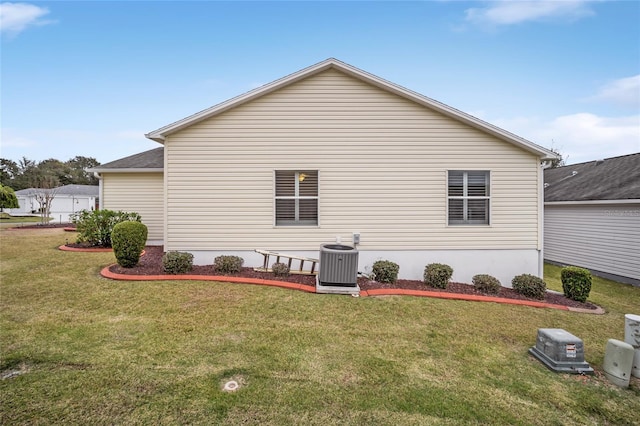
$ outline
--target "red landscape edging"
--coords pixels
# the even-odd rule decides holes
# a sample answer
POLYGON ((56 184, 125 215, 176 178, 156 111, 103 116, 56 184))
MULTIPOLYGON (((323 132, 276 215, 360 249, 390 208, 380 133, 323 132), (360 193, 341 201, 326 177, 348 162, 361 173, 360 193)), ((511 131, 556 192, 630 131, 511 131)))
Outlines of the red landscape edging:
POLYGON ((402 295, 424 297, 428 297, 455 300, 471 301, 490 302, 526 306, 533 307, 559 309, 560 310, 571 310, 566 306, 533 301, 503 298, 491 296, 474 295, 453 293, 428 291, 424 290, 390 289, 373 289, 375 290, 361 291, 359 295, 363 296, 402 295))
POLYGON ((105 248, 99 247, 93 248, 75 247, 71 247, 64 245, 62 245, 57 248, 62 251, 81 252, 111 252, 114 250, 111 248, 105 248))
POLYGON ((302 284, 255 278, 249 278, 211 275, 137 275, 121 274, 113 272, 109 269, 112 265, 108 265, 102 269, 100 273, 103 277, 116 280, 142 281, 165 280, 189 280, 212 281, 229 282, 233 283, 272 286, 303 291, 311 293, 315 293, 315 287, 302 284))
MULTIPOLYGON (((58 247, 58 249, 62 251, 79 252, 95 253, 100 252, 113 252, 113 248, 94 247, 88 248, 90 247, 71 247, 64 245, 58 247)), ((144 256, 146 252, 144 249, 139 256, 144 256)))
MULTIPOLYGON (((576 312, 600 314, 605 312, 600 308, 592 311, 542 302, 502 298, 498 297, 418 290, 398 289, 376 289, 372 290, 361 290, 360 296, 365 297, 399 295, 436 298, 453 300, 487 302, 542 308, 546 308, 576 312)), ((228 282, 242 284, 271 286, 296 290, 312 293, 316 292, 315 286, 265 279, 208 275, 137 275, 121 274, 110 271, 111 264, 103 268, 100 273, 103 277, 114 280, 133 281, 178 280, 194 280, 228 282)))

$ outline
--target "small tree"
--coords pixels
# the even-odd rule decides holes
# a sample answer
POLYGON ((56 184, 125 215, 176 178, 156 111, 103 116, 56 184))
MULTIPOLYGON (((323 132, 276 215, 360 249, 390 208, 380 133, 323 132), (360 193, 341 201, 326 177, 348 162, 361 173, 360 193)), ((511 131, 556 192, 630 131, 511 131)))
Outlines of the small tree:
POLYGON ((0 183, 0 212, 7 208, 19 208, 19 204, 17 198, 13 189, 7 186, 5 186, 0 183))
POLYGON ((560 151, 560 149, 555 147, 556 146, 552 146, 549 150, 555 154, 560 158, 549 160, 547 164, 551 169, 565 166, 567 161, 568 157, 564 157, 560 151))
POLYGON ((41 220, 41 224, 43 225, 47 223, 50 216, 51 205, 53 200, 54 200, 58 191, 58 181, 55 177, 47 175, 39 175, 34 178, 34 188, 31 193, 36 201, 40 205, 39 209, 41 220))

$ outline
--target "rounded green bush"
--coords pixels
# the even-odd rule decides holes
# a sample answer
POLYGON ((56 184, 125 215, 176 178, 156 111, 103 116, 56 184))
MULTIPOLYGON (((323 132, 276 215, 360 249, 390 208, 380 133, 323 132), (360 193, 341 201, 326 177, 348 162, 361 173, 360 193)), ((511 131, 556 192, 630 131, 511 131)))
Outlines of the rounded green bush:
POLYGON ((282 263, 274 263, 271 268, 273 273, 276 277, 286 277, 289 275, 290 271, 289 267, 286 264, 282 263))
POLYGON ((544 299, 546 292, 546 283, 539 277, 529 274, 522 274, 513 278, 512 283, 512 287, 514 291, 526 297, 540 300, 544 299))
POLYGON ((572 266, 566 266, 561 271, 561 278, 564 295, 570 299, 581 302, 585 302, 587 299, 591 290, 592 278, 590 271, 586 269, 572 266))
POLYGON ((185 252, 169 251, 163 255, 162 259, 163 267, 164 271, 171 274, 176 274, 185 273, 191 270, 193 266, 193 254, 185 252))
POLYGON ((391 261, 380 260, 373 263, 372 272, 375 280, 381 283, 396 283, 399 271, 399 265, 391 261))
POLYGON ((487 294, 494 295, 498 294, 501 287, 500 281, 496 278, 490 275, 484 274, 474 275, 472 279, 473 284, 477 290, 483 293, 487 294))
POLYGON ((119 265, 126 268, 134 267, 138 264, 140 257, 146 243, 148 231, 146 225, 136 221, 124 221, 115 225, 111 234, 111 241, 116 259, 119 265))
POLYGON ((238 256, 223 255, 215 258, 214 261, 213 267, 216 272, 223 273, 235 273, 240 272, 242 266, 244 262, 244 259, 238 256))
POLYGON ((433 263, 425 266, 424 277, 424 283, 429 286, 436 288, 446 289, 448 283, 452 276, 453 270, 449 265, 437 263, 433 263))
POLYGON ((72 222, 76 225, 76 229, 78 233, 77 240, 78 243, 87 242, 94 246, 107 247, 112 247, 112 241, 111 236, 115 225, 125 221, 141 221, 141 216, 135 212, 126 212, 103 209, 101 210, 95 210, 91 211, 83 210, 72 215, 72 222))

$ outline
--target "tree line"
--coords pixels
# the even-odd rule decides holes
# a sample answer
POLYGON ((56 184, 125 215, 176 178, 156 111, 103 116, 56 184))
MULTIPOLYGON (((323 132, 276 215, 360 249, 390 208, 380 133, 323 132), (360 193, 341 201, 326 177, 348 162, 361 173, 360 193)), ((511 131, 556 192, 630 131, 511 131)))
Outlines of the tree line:
POLYGON ((49 189, 71 184, 86 185, 98 185, 98 180, 93 173, 87 171, 87 169, 101 165, 96 159, 91 157, 77 156, 64 162, 52 158, 37 162, 24 157, 17 162, 9 159, 0 158, 0 184, 16 190, 31 188, 42 188, 49 189))

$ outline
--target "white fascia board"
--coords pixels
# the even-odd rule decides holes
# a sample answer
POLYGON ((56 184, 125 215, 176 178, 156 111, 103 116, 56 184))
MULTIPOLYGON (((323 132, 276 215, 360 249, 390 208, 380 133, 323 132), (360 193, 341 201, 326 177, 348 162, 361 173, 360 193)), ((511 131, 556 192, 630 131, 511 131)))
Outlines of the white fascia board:
POLYGON ((328 59, 233 98, 144 135, 148 138, 160 143, 164 143, 166 136, 172 133, 249 101, 279 89, 294 82, 330 68, 335 68, 356 78, 410 100, 488 133, 522 148, 538 156, 542 160, 560 159, 558 155, 536 144, 489 123, 442 103, 345 63, 334 58, 328 59))
POLYGON ((164 168, 120 168, 116 169, 106 168, 93 168, 88 170, 95 173, 151 173, 164 172, 164 168))
POLYGON ((553 206, 576 205, 612 205, 635 204, 640 204, 640 199, 618 199, 616 200, 595 200, 573 201, 565 201, 545 202, 544 205, 547 206, 553 206))

